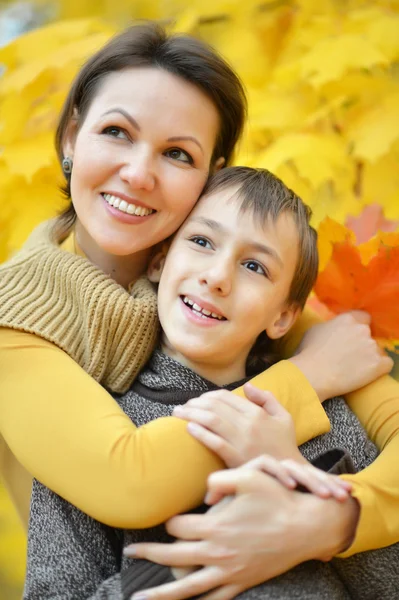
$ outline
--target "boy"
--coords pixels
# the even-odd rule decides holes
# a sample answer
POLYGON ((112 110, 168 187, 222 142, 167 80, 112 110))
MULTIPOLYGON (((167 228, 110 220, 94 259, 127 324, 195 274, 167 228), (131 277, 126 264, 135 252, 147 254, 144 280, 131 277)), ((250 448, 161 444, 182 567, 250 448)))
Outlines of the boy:
MULTIPOLYGON (((230 388, 272 362, 273 344, 290 329, 304 305, 317 275, 316 234, 309 224, 310 211, 281 181, 266 171, 236 167, 222 170, 211 179, 200 201, 174 238, 166 257, 157 255, 148 274, 153 281, 159 281, 158 298, 160 319, 163 331, 161 345, 128 393, 118 400, 123 409, 145 434, 145 423, 171 413, 175 406, 218 387, 230 388)), ((164 528, 116 532, 86 516, 35 481, 32 496, 25 598, 125 598, 131 594, 140 578, 122 554, 123 547, 132 542, 165 539, 164 528)), ((214 412, 205 408, 197 419, 203 426, 204 443, 210 446, 222 438, 228 466, 242 463, 266 451, 266 435, 261 433, 266 413, 246 400, 220 393, 216 413, 221 429, 211 432, 214 412), (248 444, 247 424, 253 437, 248 444)), ((330 410, 332 429, 324 441, 314 440, 307 444, 306 456, 311 459, 329 449, 343 445, 349 431, 340 431, 337 425, 342 411, 350 413, 343 402, 338 401, 330 410)), ((345 423, 350 429, 353 457, 357 467, 362 469, 376 454, 354 416, 350 415, 345 423)), ((327 564, 320 574, 320 582, 326 573, 331 598, 346 598, 343 585, 339 577, 332 575, 327 564)), ((293 433, 288 427, 279 439, 281 456, 299 458, 293 433)), ((192 473, 181 472, 181 477, 196 474, 196 465, 192 465, 192 473)), ((267 583, 258 597, 268 598, 267 583)), ((136 468, 145 470, 148 466, 144 460, 136 468)), ((149 468, 148 479, 151 485, 151 472, 149 468)), ((168 486, 168 472, 164 483, 168 486)))

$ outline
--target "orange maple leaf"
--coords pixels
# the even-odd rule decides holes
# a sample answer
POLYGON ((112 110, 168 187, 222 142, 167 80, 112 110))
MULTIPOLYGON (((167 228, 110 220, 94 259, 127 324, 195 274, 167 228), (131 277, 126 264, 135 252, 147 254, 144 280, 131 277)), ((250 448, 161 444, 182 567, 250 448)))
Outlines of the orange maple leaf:
POLYGON ((327 306, 329 310, 336 314, 355 309, 367 311, 371 316, 371 330, 374 337, 383 338, 390 340, 399 338, 399 246, 390 247, 381 244, 376 253, 367 264, 363 264, 359 249, 351 241, 347 240, 343 242, 334 244, 331 258, 324 270, 319 274, 314 291, 321 302, 327 306))

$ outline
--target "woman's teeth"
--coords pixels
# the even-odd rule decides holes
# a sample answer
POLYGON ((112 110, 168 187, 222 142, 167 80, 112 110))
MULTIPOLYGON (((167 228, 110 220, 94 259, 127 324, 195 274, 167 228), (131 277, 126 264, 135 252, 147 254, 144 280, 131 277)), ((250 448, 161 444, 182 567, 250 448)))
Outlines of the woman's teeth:
POLYGON ((195 303, 186 296, 183 298, 183 302, 192 309, 192 311, 196 313, 199 316, 206 318, 212 317, 212 318, 220 320, 227 320, 222 316, 201 307, 197 304, 195 303))
POLYGON ((142 217, 147 216, 154 212, 152 209, 146 208, 141 206, 137 206, 131 203, 125 201, 116 196, 109 194, 102 194, 107 203, 117 209, 123 212, 128 214, 142 217))

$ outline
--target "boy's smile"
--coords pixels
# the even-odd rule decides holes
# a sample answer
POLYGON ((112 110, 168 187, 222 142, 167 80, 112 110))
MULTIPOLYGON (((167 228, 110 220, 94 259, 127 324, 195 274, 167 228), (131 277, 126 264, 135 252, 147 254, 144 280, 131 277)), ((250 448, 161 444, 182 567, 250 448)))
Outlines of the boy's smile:
POLYGON ((219 384, 229 383, 244 377, 247 357, 260 332, 266 331, 270 338, 279 338, 291 327, 298 310, 286 304, 298 257, 298 232, 291 214, 283 213, 273 222, 271 218, 264 223, 257 223, 251 209, 243 213, 236 189, 229 187, 202 198, 175 237, 166 258, 158 290, 159 314, 163 330, 165 351, 203 376, 219 384))

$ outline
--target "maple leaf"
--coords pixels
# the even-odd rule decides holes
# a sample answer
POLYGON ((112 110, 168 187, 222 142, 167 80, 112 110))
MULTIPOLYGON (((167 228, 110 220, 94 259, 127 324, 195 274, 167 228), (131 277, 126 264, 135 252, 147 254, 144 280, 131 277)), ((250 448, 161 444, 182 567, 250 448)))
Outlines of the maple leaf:
POLYGON ((345 225, 354 232, 358 243, 362 243, 367 241, 374 236, 380 231, 385 232, 395 232, 399 226, 399 221, 393 221, 385 218, 383 209, 380 205, 375 203, 364 207, 362 213, 358 216, 360 217, 348 216, 345 225))
POLYGON ((314 290, 319 300, 331 311, 336 314, 356 309, 368 312, 371 317, 371 327, 372 335, 377 338, 384 338, 390 340, 399 338, 399 316, 398 311, 399 289, 399 246, 386 246, 381 243, 376 253, 367 264, 363 264, 360 250, 349 240, 334 244, 331 258, 325 268, 319 275, 314 290))

